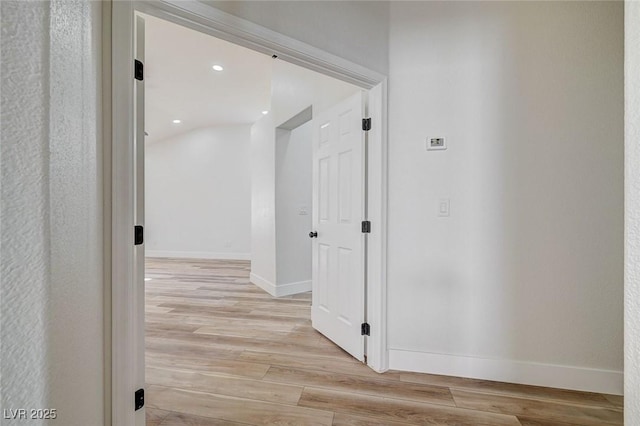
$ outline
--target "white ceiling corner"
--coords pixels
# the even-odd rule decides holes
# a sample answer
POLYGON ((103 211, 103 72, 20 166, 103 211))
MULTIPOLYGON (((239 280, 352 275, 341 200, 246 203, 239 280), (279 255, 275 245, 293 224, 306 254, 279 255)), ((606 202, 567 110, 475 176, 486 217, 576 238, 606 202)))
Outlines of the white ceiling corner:
POLYGON ((262 111, 269 111, 276 125, 282 124, 311 105, 316 109, 324 109, 362 89, 356 86, 281 60, 274 60, 269 56, 149 15, 145 15, 145 130, 149 133, 145 140, 149 143, 167 139, 200 128, 252 124, 264 117, 262 111), (225 69, 219 72, 212 69, 216 63, 225 69), (173 124, 174 119, 182 120, 180 124, 173 124))
POLYGON ((197 128, 249 124, 262 117, 262 110, 270 110, 272 58, 268 56, 161 19, 145 15, 145 129, 148 133, 147 142, 162 140, 197 128), (224 70, 219 72, 212 69, 214 63, 223 66, 224 70), (173 119, 180 119, 182 124, 173 124, 173 119))

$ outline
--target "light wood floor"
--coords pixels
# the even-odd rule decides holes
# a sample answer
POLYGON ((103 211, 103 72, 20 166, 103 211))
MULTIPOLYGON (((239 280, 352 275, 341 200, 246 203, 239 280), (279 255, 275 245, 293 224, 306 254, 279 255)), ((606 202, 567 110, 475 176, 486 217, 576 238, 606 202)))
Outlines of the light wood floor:
POLYGON ((520 425, 524 426, 577 425, 622 425, 622 397, 441 376, 393 371, 377 374, 342 351, 312 328, 310 322, 310 293, 275 299, 249 282, 249 261, 147 259, 146 299, 147 425, 180 426, 239 425, 437 425, 520 425))

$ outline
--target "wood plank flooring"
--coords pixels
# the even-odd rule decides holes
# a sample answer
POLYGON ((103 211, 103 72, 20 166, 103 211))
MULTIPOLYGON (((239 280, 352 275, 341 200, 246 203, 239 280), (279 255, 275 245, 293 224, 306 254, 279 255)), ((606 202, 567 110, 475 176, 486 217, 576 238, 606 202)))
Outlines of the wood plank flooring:
POLYGON ((279 425, 330 425, 349 426, 380 425, 459 425, 480 426, 623 425, 622 397, 452 377, 394 371, 378 374, 354 359, 312 328, 310 322, 310 293, 275 299, 249 282, 249 262, 181 259, 147 259, 146 306, 147 426, 279 425))

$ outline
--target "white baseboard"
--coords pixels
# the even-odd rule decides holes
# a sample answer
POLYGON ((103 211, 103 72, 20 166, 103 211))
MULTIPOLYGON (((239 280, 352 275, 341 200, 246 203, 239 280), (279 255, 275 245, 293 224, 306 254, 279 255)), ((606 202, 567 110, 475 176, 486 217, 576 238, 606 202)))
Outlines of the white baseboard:
POLYGON ((252 272, 250 274, 250 282, 266 291, 266 292, 275 297, 276 297, 276 287, 273 283, 258 275, 252 272))
POLYGON ((593 369, 556 365, 542 364, 451 355, 389 349, 389 369, 408 371, 497 381, 575 390, 621 395, 623 391, 623 371, 593 369))
POLYGON ((310 291, 312 286, 311 280, 277 285, 252 272, 250 274, 250 282, 261 288, 274 297, 281 297, 300 293, 310 291))
POLYGON ((312 287, 312 280, 305 280, 307 281, 293 282, 294 283, 280 284, 276 285, 276 297, 287 296, 300 293, 311 291, 312 287))
POLYGON ((237 260, 251 260, 251 256, 250 253, 241 253, 219 252, 203 252, 181 251, 148 250, 145 250, 145 257, 172 258, 180 258, 203 259, 237 260))

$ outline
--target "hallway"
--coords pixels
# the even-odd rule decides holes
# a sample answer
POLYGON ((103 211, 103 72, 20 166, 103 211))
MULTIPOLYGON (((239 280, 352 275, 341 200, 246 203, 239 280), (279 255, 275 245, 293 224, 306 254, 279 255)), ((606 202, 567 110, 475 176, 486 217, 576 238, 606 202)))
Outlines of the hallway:
POLYGON ((391 371, 380 375, 355 360, 313 329, 309 318, 311 293, 275 299, 248 281, 250 266, 248 261, 172 259, 147 259, 146 306, 146 335, 147 425, 154 426, 261 424, 316 425, 399 425, 405 424, 472 425, 521 425, 525 426, 622 424, 622 397, 432 375, 391 371))

